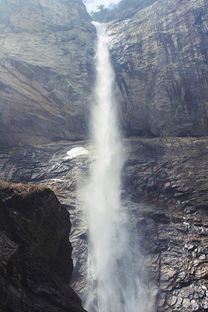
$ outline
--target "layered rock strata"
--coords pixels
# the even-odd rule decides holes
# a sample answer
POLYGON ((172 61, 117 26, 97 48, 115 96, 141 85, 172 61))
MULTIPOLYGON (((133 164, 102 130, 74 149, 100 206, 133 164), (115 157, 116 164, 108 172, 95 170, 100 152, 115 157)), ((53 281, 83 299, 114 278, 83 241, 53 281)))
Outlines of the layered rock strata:
MULTIPOLYGON (((17 1, 3 0, 0 6, 0 144, 25 144, 30 145, 66 139, 76 139, 85 138, 87 134, 89 111, 94 74, 94 45, 96 34, 82 1, 62 0, 17 1)), ((121 105, 120 115, 125 135, 171 136, 208 135, 208 116, 207 107, 208 91, 207 73, 208 51, 208 28, 207 24, 208 10, 206 0, 167 0, 158 0, 142 9, 136 6, 130 15, 121 12, 122 19, 108 23, 108 29, 111 36, 111 52, 116 75, 121 105)))
MULTIPOLYGON (((128 157, 123 176, 123 189, 122 194, 126 209, 128 209, 130 216, 130 229, 135 228, 135 234, 132 238, 132 244, 141 251, 141 259, 135 259, 135 265, 141 266, 142 270, 140 277, 146 288, 149 302, 155 305, 155 310, 162 312, 182 312, 207 311, 208 293, 208 253, 207 249, 208 241, 207 225, 208 221, 207 199, 208 189, 207 178, 208 166, 207 162, 208 152, 208 142, 206 138, 202 139, 189 138, 183 139, 149 139, 135 138, 124 141, 128 157)), ((83 213, 83 206, 77 192, 86 177, 89 164, 87 155, 71 159, 67 156, 67 152, 72 148, 82 145, 90 151, 91 149, 87 142, 81 142, 74 144, 67 143, 45 145, 37 147, 24 149, 4 150, 0 156, 0 169, 1 178, 12 181, 36 182, 51 186, 55 191, 62 203, 66 204, 71 214, 73 227, 71 240, 74 248, 73 257, 75 267, 72 279, 73 286, 84 299, 84 290, 86 286, 87 232, 86 222, 83 213)))
POLYGON ((86 137, 88 125, 88 108, 93 71, 92 46, 95 35, 95 28, 91 25, 90 18, 81 0, 19 0, 15 1, 5 0, 0 2, 0 135, 0 143, 7 144, 25 144, 30 145, 59 140, 64 138, 73 139, 86 137))
POLYGON ((147 260, 151 259, 147 267, 153 279, 157 280, 158 293, 157 298, 157 311, 166 312, 181 311, 185 312, 192 311, 208 311, 208 249, 208 187, 207 178, 208 166, 207 162, 208 150, 208 144, 207 139, 195 139, 191 138, 184 140, 172 139, 162 140, 146 140, 138 139, 137 143, 133 143, 129 161, 126 168, 126 188, 136 201, 142 198, 151 203, 152 209, 144 211, 143 220, 138 224, 144 234, 141 241, 141 246, 143 253, 147 254, 147 260))
POLYGON ((120 115, 126 135, 171 136, 208 135, 208 53, 208 8, 206 0, 158 0, 141 10, 135 10, 131 17, 109 23, 108 28, 111 38, 111 51, 117 80, 120 90, 120 97, 122 104, 120 110, 120 115))

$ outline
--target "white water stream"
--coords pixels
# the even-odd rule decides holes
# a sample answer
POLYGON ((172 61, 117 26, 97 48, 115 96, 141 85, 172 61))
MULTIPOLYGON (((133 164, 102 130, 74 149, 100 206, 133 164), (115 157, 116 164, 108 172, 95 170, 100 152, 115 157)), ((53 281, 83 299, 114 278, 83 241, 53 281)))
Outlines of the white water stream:
POLYGON ((97 74, 95 90, 95 104, 93 108, 92 119, 92 136, 94 147, 93 161, 91 166, 89 179, 84 198, 84 203, 88 224, 88 279, 87 298, 85 307, 87 311, 94 312, 139 312, 148 311, 143 309, 141 298, 140 284, 134 266, 135 260, 130 247, 130 237, 127 210, 122 206, 121 197, 121 174, 124 161, 124 153, 117 123, 116 102, 114 95, 114 74, 111 63, 108 45, 108 37, 105 32, 105 27, 103 24, 95 23, 98 38, 96 56, 96 66, 97 74))

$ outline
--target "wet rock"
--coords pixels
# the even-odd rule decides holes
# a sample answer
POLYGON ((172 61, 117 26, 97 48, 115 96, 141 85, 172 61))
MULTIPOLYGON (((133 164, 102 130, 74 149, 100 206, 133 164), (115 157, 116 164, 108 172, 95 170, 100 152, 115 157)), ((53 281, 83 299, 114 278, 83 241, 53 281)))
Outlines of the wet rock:
MULTIPOLYGON (((124 168, 122 197, 130 215, 129 226, 135 229, 133 240, 134 249, 140 251, 140 257, 135 257, 135 263, 140 269, 140 277, 144 284, 148 286, 147 294, 160 312, 192 312, 196 311, 205 312, 207 308, 208 296, 207 272, 208 238, 208 196, 207 171, 208 173, 208 138, 169 138, 164 140, 160 139, 135 138, 125 140, 125 148, 128 153, 128 159, 124 168), (167 183, 167 187, 163 187, 167 183)), ((84 299, 84 290, 86 283, 87 231, 86 221, 83 216, 81 201, 78 191, 87 177, 89 162, 88 155, 82 156, 66 161, 64 159, 71 148, 83 145, 90 153, 91 148, 87 142, 74 143, 62 142, 58 144, 51 144, 30 148, 4 149, 0 155, 0 177, 8 180, 19 181, 25 177, 26 181, 37 182, 52 187, 61 202, 67 205, 73 225, 71 239, 73 246, 74 271, 72 279, 73 286, 84 299)), ((13 253, 16 247, 8 243, 6 254, 13 253)))

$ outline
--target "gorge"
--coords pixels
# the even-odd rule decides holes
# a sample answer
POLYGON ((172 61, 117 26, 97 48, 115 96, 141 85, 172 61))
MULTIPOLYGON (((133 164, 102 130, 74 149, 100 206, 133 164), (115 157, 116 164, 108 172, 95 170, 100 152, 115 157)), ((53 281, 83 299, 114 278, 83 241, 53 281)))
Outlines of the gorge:
MULTIPOLYGON (((111 81, 113 75, 100 85, 99 90, 113 83, 113 93, 117 100, 117 115, 123 140, 118 139, 113 130, 113 115, 110 111, 110 121, 105 127, 114 149, 103 150, 105 138, 96 130, 97 140, 100 145, 100 154, 97 158, 92 142, 88 140, 90 111, 94 102, 92 92, 96 75, 95 61, 96 55, 96 30, 81 0, 1 0, 0 8, 0 179, 9 183, 2 182, 0 189, 0 287, 4 300, 0 297, 0 312, 19 312, 84 311, 79 298, 70 287, 74 289, 82 300, 86 310, 92 311, 99 301, 103 311, 114 311, 118 296, 111 286, 119 277, 111 266, 118 261, 122 272, 118 290, 122 296, 122 306, 116 307, 118 311, 203 312, 208 310, 208 205, 207 158, 208 150, 207 129, 208 77, 207 72, 208 50, 208 9, 206 0, 166 0, 146 1, 129 1, 133 6, 123 8, 116 17, 110 19, 106 25, 111 62, 115 75, 115 82, 111 81), (119 159, 113 160, 109 168, 103 167, 103 174, 112 176, 121 187, 120 191, 108 182, 104 183, 106 190, 122 200, 122 213, 129 216, 115 232, 118 223, 114 223, 114 210, 109 210, 99 216, 102 220, 103 227, 93 212, 102 202, 94 188, 81 190, 86 181, 98 185, 103 179, 94 176, 99 173, 96 159, 107 160, 119 144, 119 159), (100 282, 101 291, 108 299, 106 308, 102 298, 96 302, 95 281, 87 271, 88 237, 101 254, 107 249, 109 258, 99 257, 106 269, 105 288, 100 282), (88 193, 92 226, 100 226, 100 233, 89 231, 82 201, 88 193), (129 307, 130 301, 128 290, 140 288, 139 309, 136 304, 129 307), (70 228, 67 210, 69 212, 72 225, 70 240, 73 247, 72 252, 68 240, 70 228), (110 236, 119 237, 107 245, 105 239, 110 236), (28 183, 24 186, 12 184, 16 182, 28 183), (120 237, 120 228, 127 237, 120 237), (73 274, 72 269, 71 251, 74 265, 73 274), (118 168, 124 166, 121 175, 118 168), (122 153, 126 161, 123 165, 122 153), (139 286, 134 285, 139 279, 139 286)), ((105 89, 102 98, 107 96, 105 89)))

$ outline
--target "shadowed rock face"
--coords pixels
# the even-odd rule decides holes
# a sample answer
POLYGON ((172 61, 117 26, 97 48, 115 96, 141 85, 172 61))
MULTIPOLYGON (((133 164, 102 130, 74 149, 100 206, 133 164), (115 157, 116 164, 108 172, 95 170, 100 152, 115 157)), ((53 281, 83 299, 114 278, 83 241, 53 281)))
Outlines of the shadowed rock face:
POLYGON ((133 14, 130 18, 112 22, 108 27, 109 33, 112 37, 111 44, 111 51, 118 84, 120 88, 122 105, 121 109, 121 116, 126 133, 132 135, 164 135, 173 136, 208 135, 208 69, 207 65, 208 59, 208 8, 206 0, 157 0, 155 3, 133 14))
POLYGON ((85 137, 87 130, 88 100, 91 91, 92 71, 92 57, 91 46, 95 36, 95 31, 90 22, 90 18, 81 0, 74 1, 70 0, 2 0, 0 4, 0 131, 0 141, 4 143, 15 144, 21 143, 26 144, 54 141, 63 138, 68 138, 72 139, 85 137))
MULTIPOLYGON (((132 138, 124 141, 125 149, 128 153, 128 157, 123 174, 123 187, 122 191, 123 205, 130 215, 129 224, 130 229, 135 228, 135 233, 132 237, 133 247, 141 251, 141 257, 135 259, 135 265, 139 265, 141 272, 141 278, 148 287, 147 293, 150 302, 156 305, 156 312, 206 312, 208 308, 208 249, 208 184, 207 180, 208 168, 208 138, 174 138, 162 139, 132 138)), ((56 144, 51 144, 28 148, 9 149, 2 150, 0 154, 0 177, 5 180, 18 182, 19 181, 38 183, 49 186, 54 189, 60 201, 67 206, 70 213, 73 226, 70 240, 73 246, 73 253, 74 269, 72 279, 73 287, 83 299, 86 285, 87 233, 87 225, 80 202, 78 190, 87 176, 89 165, 89 157, 85 155, 72 159, 67 158, 67 151, 74 147, 81 146, 86 147, 90 153, 92 149, 87 142, 72 143, 68 142, 56 144)))
POLYGON ((208 169, 207 156, 207 139, 196 139, 192 138, 182 139, 170 138, 166 140, 150 139, 140 139, 132 141, 126 171, 125 190, 132 195, 135 201, 142 199, 154 203, 153 209, 144 211, 143 220, 137 224, 143 234, 141 242, 142 250, 147 256, 147 266, 152 275, 152 279, 158 280, 157 312, 167 312, 180 311, 184 312, 197 311, 207 311, 208 307, 208 233, 208 191, 207 175, 208 169), (148 262, 149 256, 152 261, 148 262))
POLYGON ((0 183, 0 288, 1 297, 0 312, 16 311, 14 312, 44 312, 65 312, 79 312, 84 311, 81 306, 81 302, 79 298, 69 286, 69 282, 72 274, 71 245, 68 239, 71 226, 68 213, 65 209, 59 202, 53 192, 45 187, 38 186, 18 185, 12 185, 5 183, 0 183))

